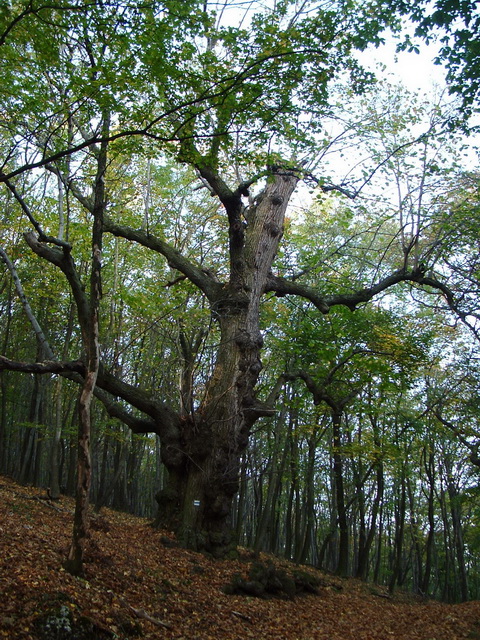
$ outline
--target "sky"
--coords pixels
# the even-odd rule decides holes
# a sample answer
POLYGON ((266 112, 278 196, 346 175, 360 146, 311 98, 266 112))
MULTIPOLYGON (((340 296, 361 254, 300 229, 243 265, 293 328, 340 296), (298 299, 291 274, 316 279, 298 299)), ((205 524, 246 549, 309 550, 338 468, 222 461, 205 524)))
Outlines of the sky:
MULTIPOLYGON (((372 46, 364 52, 358 54, 359 61, 368 69, 374 72, 380 83, 383 78, 395 85, 399 82, 409 91, 420 96, 431 96, 433 100, 446 90, 446 69, 441 65, 434 64, 434 60, 438 52, 438 46, 420 43, 420 53, 398 52, 396 50, 398 40, 391 35, 385 35, 385 44, 377 48, 372 46)), ((353 178, 355 172, 349 177, 348 167, 355 167, 360 162, 361 155, 357 156, 353 148, 346 157, 335 152, 328 156, 328 167, 332 174, 335 185, 341 177, 353 178)), ((307 188, 299 190, 298 197, 295 201, 297 213, 301 218, 301 211, 310 206, 312 193, 307 188)), ((472 168, 478 167, 478 155, 473 147, 471 155, 465 162, 472 168)), ((413 138, 415 132, 411 131, 413 138)))
POLYGON ((385 38, 385 44, 378 48, 370 47, 366 52, 359 54, 359 58, 374 71, 378 64, 383 64, 386 68, 385 73, 390 74, 400 79, 410 91, 431 91, 435 85, 445 86, 446 71, 442 66, 434 64, 434 60, 439 48, 432 44, 427 46, 424 42, 420 44, 420 53, 396 52, 397 40, 388 34, 385 38))
MULTIPOLYGON (((426 89, 434 81, 441 84, 445 83, 445 74, 443 68, 432 63, 439 48, 434 45, 427 46, 423 42, 419 43, 421 54, 403 52, 396 54, 395 50, 397 42, 392 35, 386 33, 385 38, 386 43, 378 49, 372 47, 360 56, 373 65, 377 62, 383 62, 387 67, 388 71, 400 78, 410 90, 426 89)), ((219 23, 239 26, 239 20, 244 26, 248 21, 248 16, 253 6, 257 6, 255 2, 238 0, 234 2, 220 3, 209 2, 210 5, 215 5, 218 12, 219 23)), ((414 27, 412 23, 412 28, 408 29, 413 37, 414 27)), ((271 0, 266 0, 265 4, 270 6, 271 0)))

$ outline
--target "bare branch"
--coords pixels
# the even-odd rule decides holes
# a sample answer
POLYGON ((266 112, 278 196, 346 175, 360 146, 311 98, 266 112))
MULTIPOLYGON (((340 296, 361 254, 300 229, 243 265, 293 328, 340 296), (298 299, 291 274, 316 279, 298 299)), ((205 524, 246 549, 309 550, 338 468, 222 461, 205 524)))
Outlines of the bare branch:
POLYGON ((33 232, 24 233, 25 240, 32 250, 39 256, 47 260, 61 269, 66 276, 72 291, 77 307, 79 322, 83 333, 88 329, 88 324, 90 321, 90 303, 70 252, 67 247, 60 248, 47 246, 44 242, 39 241, 33 232))
POLYGON ((54 354, 42 329, 32 309, 24 292, 23 287, 14 264, 11 261, 2 247, 0 247, 0 256, 6 265, 10 272, 18 295, 26 315, 34 331, 42 353, 43 354, 50 359, 54 360, 54 354))
POLYGON ((79 360, 63 362, 48 360, 41 362, 36 362, 32 363, 16 361, 10 359, 4 356, 0 355, 0 371, 8 370, 26 373, 43 374, 59 374, 78 373, 83 375, 85 370, 85 366, 83 362, 79 360))
POLYGON ((69 250, 71 250, 71 245, 68 243, 51 236, 47 236, 43 231, 30 210, 23 197, 21 196, 12 182, 7 179, 4 182, 15 198, 18 202, 37 232, 41 241, 51 243, 69 250))
POLYGON ((94 204, 92 198, 85 196, 75 184, 74 180, 68 180, 60 170, 56 166, 52 164, 46 165, 46 169, 51 172, 54 173, 64 186, 65 188, 69 190, 85 209, 91 213, 93 212, 94 204))
POLYGON ((431 287, 438 290, 445 298, 450 308, 458 314, 462 315, 455 302, 453 293, 446 285, 435 278, 425 276, 423 267, 419 267, 409 271, 403 268, 398 270, 371 286, 352 293, 345 293, 332 296, 322 296, 317 290, 312 287, 271 275, 267 284, 266 291, 274 292, 277 296, 296 295, 305 298, 314 304, 325 315, 334 306, 343 305, 354 311, 358 305, 369 301, 377 295, 402 282, 413 282, 423 286, 431 287))

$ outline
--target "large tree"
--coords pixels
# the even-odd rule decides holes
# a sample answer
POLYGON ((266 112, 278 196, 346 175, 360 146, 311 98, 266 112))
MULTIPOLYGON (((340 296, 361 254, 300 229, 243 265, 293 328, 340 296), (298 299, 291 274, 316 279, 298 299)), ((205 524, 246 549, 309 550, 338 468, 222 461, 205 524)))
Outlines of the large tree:
MULTIPOLYGON (((329 141, 323 124, 332 109, 328 95, 334 79, 349 84, 349 98, 364 91, 371 78, 356 63, 354 50, 379 41, 379 32, 390 16, 375 2, 305 2, 243 3, 173 2, 54 2, 18 1, 1 11, 0 45, 5 91, 1 99, 0 143, 3 157, 0 179, 34 228, 24 236, 32 252, 62 272, 75 301, 84 350, 73 362, 18 363, 4 358, 1 367, 29 371, 61 373, 91 388, 112 417, 122 420, 135 433, 155 433, 160 437, 162 460, 168 471, 168 484, 159 496, 159 523, 175 529, 184 544, 222 555, 233 545, 230 521, 232 499, 238 488, 240 459, 256 420, 274 413, 275 392, 259 399, 256 387, 262 367, 261 305, 265 294, 301 296, 323 314, 339 304, 352 309, 402 281, 436 288, 448 297, 448 290, 415 258, 354 288, 348 283, 334 291, 323 291, 321 280, 308 285, 296 274, 289 278, 274 273, 275 260, 282 237, 286 211, 300 180, 312 176, 310 170, 329 141), (216 333, 215 352, 200 384, 192 384, 192 365, 204 334, 179 340, 184 360, 181 403, 171 403, 154 388, 140 386, 126 371, 124 375, 96 348, 109 338, 97 332, 100 250, 104 237, 114 236, 165 259, 174 277, 159 276, 168 287, 187 280, 208 305, 216 333), (222 260, 211 265, 178 248, 153 224, 151 203, 138 208, 135 197, 125 200, 119 188, 118 164, 122 158, 137 168, 146 157, 163 162, 167 156, 196 173, 196 188, 205 189, 218 204, 220 229, 226 229, 222 260), (68 193, 70 223, 87 220, 91 227, 93 283, 87 294, 81 265, 89 251, 84 240, 59 233, 65 221, 44 219, 38 184, 50 195, 68 193)), ((324 191, 348 192, 318 173, 314 178, 324 191)))

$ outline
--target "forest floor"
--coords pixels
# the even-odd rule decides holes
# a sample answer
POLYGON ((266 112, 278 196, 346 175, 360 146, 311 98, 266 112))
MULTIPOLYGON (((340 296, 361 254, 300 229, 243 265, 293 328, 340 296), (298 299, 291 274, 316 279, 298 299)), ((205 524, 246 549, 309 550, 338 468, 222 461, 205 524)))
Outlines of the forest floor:
MULTIPOLYGON (((0 476, 0 637, 10 640, 121 639, 129 638, 192 640, 267 640, 451 640, 463 638, 480 639, 480 601, 454 605, 419 600, 400 594, 390 598, 383 588, 351 579, 342 579, 305 568, 318 582, 318 593, 267 599, 241 595, 226 595, 223 590, 236 574, 247 575, 254 560, 248 551, 241 552, 238 560, 219 561, 175 546, 168 533, 152 529, 148 521, 106 509, 93 519, 86 557, 86 578, 71 577, 62 567, 69 545, 72 527, 73 499, 63 498, 57 502, 48 502, 43 491, 17 485, 7 478, 0 476)), ((298 566, 261 555, 263 563, 273 562, 277 568, 293 575, 298 566)))

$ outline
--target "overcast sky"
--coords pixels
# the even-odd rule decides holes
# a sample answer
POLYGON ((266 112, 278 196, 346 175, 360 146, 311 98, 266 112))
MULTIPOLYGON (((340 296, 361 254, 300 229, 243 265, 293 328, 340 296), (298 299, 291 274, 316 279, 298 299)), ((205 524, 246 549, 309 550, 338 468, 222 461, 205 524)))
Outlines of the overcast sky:
POLYGON ((385 44, 375 50, 373 46, 359 56, 364 63, 370 65, 373 71, 378 62, 386 66, 386 73, 398 77, 408 89, 415 92, 419 91, 428 92, 436 85, 445 86, 445 69, 440 65, 435 65, 433 61, 438 51, 438 47, 433 44, 428 46, 423 42, 419 45, 420 53, 396 52, 397 41, 393 36, 387 35, 385 44))

